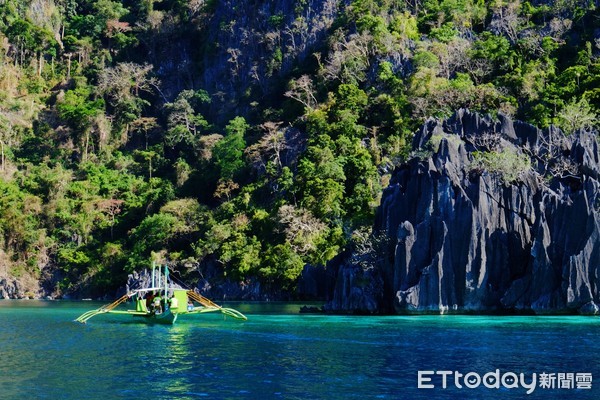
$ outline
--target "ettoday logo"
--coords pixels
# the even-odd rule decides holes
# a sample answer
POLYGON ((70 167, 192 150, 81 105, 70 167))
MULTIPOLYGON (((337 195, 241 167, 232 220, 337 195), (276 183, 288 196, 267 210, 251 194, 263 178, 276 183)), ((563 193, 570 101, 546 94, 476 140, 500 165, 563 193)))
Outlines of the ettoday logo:
POLYGON ((527 375, 523 373, 503 372, 497 369, 482 375, 476 372, 462 373, 458 371, 418 371, 417 387, 420 389, 434 389, 436 388, 447 389, 452 383, 456 389, 475 389, 482 385, 489 389, 498 389, 502 388, 511 389, 524 389, 528 395, 534 392, 538 387, 542 389, 591 389, 592 381, 592 373, 548 373, 544 372, 540 374, 534 373, 527 375))
POLYGON ((480 387, 483 384, 486 388, 493 389, 499 389, 502 387, 509 389, 515 389, 521 387, 527 389, 526 393, 531 395, 537 386, 537 374, 534 372, 528 380, 523 373, 518 374, 511 372, 501 373, 499 369, 494 370, 496 371, 485 373, 482 377, 479 373, 473 372, 463 373, 456 371, 418 371, 418 389, 433 389, 437 386, 433 383, 433 377, 437 376, 441 376, 441 388, 445 390, 448 386, 448 382, 452 382, 456 388, 460 389, 464 388, 473 389, 480 387))

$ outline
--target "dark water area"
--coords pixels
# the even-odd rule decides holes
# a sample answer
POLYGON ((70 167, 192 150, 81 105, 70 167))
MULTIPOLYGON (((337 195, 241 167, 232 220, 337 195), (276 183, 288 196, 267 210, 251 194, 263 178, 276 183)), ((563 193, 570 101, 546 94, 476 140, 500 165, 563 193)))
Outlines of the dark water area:
MULTIPOLYGON (((216 315, 194 315, 180 318, 175 326, 149 325, 135 322, 130 316, 102 315, 94 318, 85 325, 73 322, 76 316, 100 304, 85 302, 0 301, 0 399, 13 399, 362 399, 600 399, 600 319, 592 317, 387 316, 383 317, 308 315, 298 313, 300 305, 284 303, 228 304, 247 314, 250 320, 242 322, 216 315), (459 380, 460 388, 456 387, 454 371, 464 374, 474 372, 480 377, 498 370, 500 379, 507 373, 523 374, 528 385, 537 373, 537 382, 529 396, 525 387, 465 387, 465 380, 459 380), (419 371, 451 371, 444 389, 441 375, 422 373, 423 383, 434 388, 418 388, 419 371), (543 373, 554 379, 554 388, 544 388, 540 379, 543 373), (591 374, 593 383, 585 383, 591 374)), ((512 386, 508 375, 505 385, 512 386)), ((488 377, 491 386, 495 379, 488 377)))

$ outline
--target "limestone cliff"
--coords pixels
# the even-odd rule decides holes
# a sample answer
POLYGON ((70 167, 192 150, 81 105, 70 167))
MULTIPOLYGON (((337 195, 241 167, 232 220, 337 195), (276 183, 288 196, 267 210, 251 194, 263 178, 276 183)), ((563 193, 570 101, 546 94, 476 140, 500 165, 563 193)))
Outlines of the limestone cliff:
POLYGON ((555 128, 542 130, 500 115, 498 121, 462 109, 446 121, 429 120, 414 137, 412 158, 395 170, 391 183, 383 195, 374 230, 387 235, 388 243, 384 256, 367 269, 348 263, 340 268, 334 298, 326 307, 329 311, 342 312, 444 313, 451 312, 585 313, 598 314, 600 302, 600 155, 596 133, 579 132, 567 137, 555 128), (380 290, 362 290, 379 286, 380 290))
POLYGON ((249 92, 255 90, 253 100, 263 101, 264 97, 271 95, 276 78, 286 76, 295 65, 307 61, 326 38, 327 31, 339 15, 339 4, 331 0, 321 1, 311 0, 300 2, 293 2, 278 0, 263 0, 248 2, 238 2, 227 0, 216 3, 214 12, 208 24, 206 41, 215 45, 205 50, 203 57, 202 87, 213 94, 213 107, 220 110, 235 109, 237 113, 249 111, 245 109, 252 100, 247 99, 249 92))

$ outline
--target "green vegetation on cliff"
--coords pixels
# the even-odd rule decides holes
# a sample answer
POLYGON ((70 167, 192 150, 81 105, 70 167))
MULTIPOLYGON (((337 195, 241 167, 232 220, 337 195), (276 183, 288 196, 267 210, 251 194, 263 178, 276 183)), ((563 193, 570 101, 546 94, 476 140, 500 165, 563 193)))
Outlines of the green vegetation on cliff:
POLYGON ((600 99, 600 38, 595 28, 600 11, 589 1, 357 0, 347 2, 300 0, 213 1, 148 0, 1 0, 0 11, 0 275, 43 281, 46 292, 97 295, 122 283, 125 274, 147 266, 151 257, 166 258, 184 274, 209 265, 231 280, 257 279, 269 288, 293 289, 305 263, 324 264, 371 227, 378 200, 392 168, 405 158, 412 131, 430 116, 446 116, 459 107, 491 113, 501 112, 543 127, 554 124, 568 132, 596 125, 600 99))

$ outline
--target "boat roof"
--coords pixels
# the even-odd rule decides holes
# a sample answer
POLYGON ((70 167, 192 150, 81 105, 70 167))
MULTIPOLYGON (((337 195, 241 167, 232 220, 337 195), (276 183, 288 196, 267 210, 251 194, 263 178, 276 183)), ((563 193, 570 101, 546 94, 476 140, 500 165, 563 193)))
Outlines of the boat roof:
MULTIPOLYGON (((131 292, 133 293, 147 292, 154 291, 162 291, 166 288, 162 287, 153 287, 149 288, 146 288, 136 289, 131 292)), ((169 287, 168 290, 171 291, 187 291, 187 289, 177 288, 169 287)))

